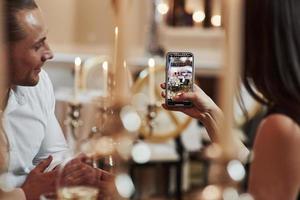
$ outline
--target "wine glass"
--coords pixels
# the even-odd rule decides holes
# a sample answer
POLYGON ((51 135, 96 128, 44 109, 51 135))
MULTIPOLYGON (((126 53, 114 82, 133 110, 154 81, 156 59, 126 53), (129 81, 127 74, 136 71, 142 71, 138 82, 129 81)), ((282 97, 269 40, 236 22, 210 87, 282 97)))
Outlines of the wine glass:
POLYGON ((59 173, 57 193, 59 200, 97 200, 99 192, 98 182, 101 178, 101 176, 97 170, 88 164, 87 164, 86 160, 89 160, 89 158, 83 155, 78 155, 75 159, 71 159, 67 160, 61 165, 59 173))

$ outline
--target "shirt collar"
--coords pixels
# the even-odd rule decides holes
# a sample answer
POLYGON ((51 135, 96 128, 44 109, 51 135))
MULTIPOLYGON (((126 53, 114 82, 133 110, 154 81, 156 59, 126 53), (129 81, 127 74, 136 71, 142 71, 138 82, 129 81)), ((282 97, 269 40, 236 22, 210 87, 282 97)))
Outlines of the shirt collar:
POLYGON ((25 104, 26 103, 26 99, 24 94, 20 87, 18 85, 16 88, 10 89, 9 94, 8 102, 5 110, 4 113, 7 114, 15 110, 19 107, 25 104))

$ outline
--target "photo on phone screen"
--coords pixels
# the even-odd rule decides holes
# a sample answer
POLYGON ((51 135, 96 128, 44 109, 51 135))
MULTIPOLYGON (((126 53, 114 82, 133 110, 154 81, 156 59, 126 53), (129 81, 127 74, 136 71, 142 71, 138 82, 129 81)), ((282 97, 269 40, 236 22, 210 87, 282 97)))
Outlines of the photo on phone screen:
POLYGON ((193 91, 194 67, 194 58, 192 53, 184 52, 175 52, 173 53, 168 53, 167 55, 166 78, 167 87, 166 88, 166 104, 169 106, 192 106, 192 102, 188 101, 181 102, 175 101, 173 100, 175 96, 179 94, 179 93, 183 93, 193 91))

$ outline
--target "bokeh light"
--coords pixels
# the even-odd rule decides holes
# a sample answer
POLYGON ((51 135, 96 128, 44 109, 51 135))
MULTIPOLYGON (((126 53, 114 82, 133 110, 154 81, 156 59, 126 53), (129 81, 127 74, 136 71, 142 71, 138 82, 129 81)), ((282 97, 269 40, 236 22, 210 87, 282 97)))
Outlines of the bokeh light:
POLYGON ((212 15, 211 21, 212 25, 216 27, 220 27, 221 25, 221 16, 219 15, 214 15, 213 17, 212 15))
POLYGON ((150 146, 143 142, 139 142, 133 146, 131 154, 133 159, 136 163, 141 163, 139 164, 145 163, 149 161, 151 157, 151 151, 149 147, 150 146))
POLYGON ((239 196, 238 192, 235 188, 231 188, 230 186, 230 188, 226 188, 223 192, 223 200, 239 200, 239 196))
POLYGON ((131 178, 128 174, 118 174, 115 179, 115 183, 118 193, 124 198, 130 198, 134 192, 135 190, 135 188, 131 178))
POLYGON ((135 111, 133 107, 129 106, 124 106, 126 107, 123 107, 120 113, 120 116, 125 129, 126 129, 130 132, 134 132, 138 130, 140 128, 141 124, 141 119, 137 112, 135 111))
POLYGON ((254 200, 254 198, 252 197, 253 196, 248 193, 243 193, 245 194, 241 194, 239 198, 239 200, 254 200))
POLYGON ((241 181, 245 176, 245 171, 244 167, 240 161, 236 160, 233 160, 229 162, 227 166, 227 171, 229 175, 233 180, 237 181, 241 181))
POLYGON ((196 11, 194 12, 192 17, 194 21, 198 23, 203 22, 203 21, 205 18, 205 13, 202 11, 196 11))
POLYGON ((202 193, 202 198, 205 200, 212 200, 221 199, 221 193, 222 193, 219 187, 218 187, 214 185, 210 185, 206 187, 205 187, 202 193))
POLYGON ((111 155, 114 151, 115 149, 114 144, 114 140, 110 137, 105 136, 100 138, 96 141, 96 144, 95 149, 97 154, 100 155, 111 155))
POLYGON ((164 15, 165 14, 169 11, 169 7, 166 3, 162 2, 160 2, 157 6, 157 10, 160 14, 164 15))

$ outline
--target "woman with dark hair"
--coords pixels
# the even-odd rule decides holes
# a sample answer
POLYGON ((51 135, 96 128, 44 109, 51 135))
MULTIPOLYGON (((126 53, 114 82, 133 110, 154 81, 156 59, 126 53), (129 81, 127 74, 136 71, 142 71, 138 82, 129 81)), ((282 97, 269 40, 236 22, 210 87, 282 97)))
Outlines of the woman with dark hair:
MULTIPOLYGON (((296 199, 298 195, 300 187, 300 159, 299 155, 300 149, 300 41, 300 1, 296 0, 246 0, 245 7, 245 47, 243 79, 245 85, 249 93, 256 99, 263 104, 267 106, 269 112, 265 117, 258 128, 253 148, 254 158, 250 166, 249 183, 249 192, 253 195, 256 200, 289 200, 296 199)), ((194 92, 190 93, 184 93, 176 97, 178 101, 189 100, 194 103, 194 108, 181 108, 171 109, 163 105, 166 109, 184 112, 185 114, 198 119, 204 124, 212 140, 217 141, 220 139, 217 134, 222 134, 218 130, 218 126, 222 121, 222 112, 218 107, 199 87, 195 86, 194 92)), ((244 151, 245 147, 240 146, 241 142, 237 141, 236 152, 244 151)), ((165 84, 162 84, 161 88, 165 89, 165 84)), ((162 96, 166 96, 163 91, 162 96)))

